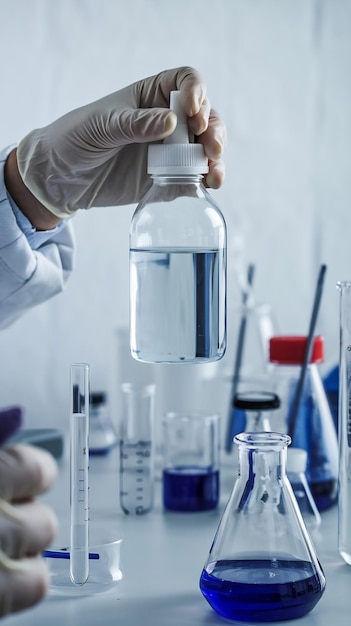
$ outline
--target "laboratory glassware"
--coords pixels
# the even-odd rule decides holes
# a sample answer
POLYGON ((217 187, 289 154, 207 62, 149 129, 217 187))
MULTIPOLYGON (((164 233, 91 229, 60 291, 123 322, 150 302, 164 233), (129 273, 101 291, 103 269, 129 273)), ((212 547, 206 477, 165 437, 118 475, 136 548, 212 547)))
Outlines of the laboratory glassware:
POLYGON ((109 411, 107 400, 107 394, 103 391, 95 391, 90 393, 90 409, 89 432, 89 453, 92 455, 103 455, 108 453, 115 444, 117 444, 117 435, 113 426, 109 411))
POLYGON ((226 229, 224 217, 203 184, 203 176, 208 170, 208 160, 200 143, 190 143, 186 117, 182 111, 179 92, 171 92, 170 106, 177 114, 177 126, 174 132, 160 144, 150 144, 148 155, 148 172, 152 177, 152 186, 136 208, 130 227, 130 344, 132 356, 139 361, 167 363, 198 363, 219 360, 224 354, 226 346, 226 229))
POLYGON ((253 622, 278 621, 298 618, 312 610, 323 594, 326 580, 286 474, 286 455, 290 437, 285 434, 266 432, 262 433, 241 433, 234 438, 238 446, 239 458, 238 472, 231 495, 220 522, 200 578, 200 589, 212 608, 221 615, 229 619, 253 622))
POLYGON ((307 454, 306 450, 289 447, 287 454, 287 475, 289 480, 307 528, 310 532, 314 531, 321 525, 321 517, 315 502, 306 478, 307 454))
MULTIPOLYGON (((309 362, 306 368, 306 372, 292 436, 292 447, 306 449, 308 456, 307 461, 306 476, 314 499, 319 511, 323 511, 337 503, 338 491, 338 441, 334 423, 319 371, 318 366, 324 359, 324 341, 322 336, 315 336, 312 345, 312 349, 309 362)), ((281 398, 282 408, 282 416, 285 422, 285 429, 289 433, 289 422, 306 348, 307 336, 275 336, 270 339, 270 361, 275 364, 275 370, 272 376, 274 389, 281 398)))
POLYGON ((88 596, 109 591, 114 588, 123 577, 120 565, 120 555, 122 539, 116 537, 114 530, 90 524, 89 533, 89 576, 85 584, 78 587, 72 584, 70 576, 70 562, 69 529, 60 523, 57 537, 55 537, 54 543, 41 553, 50 570, 50 592, 54 595, 60 595, 88 596))
POLYGON ((225 447, 226 451, 230 452, 232 448, 232 442, 234 434, 234 425, 236 414, 236 409, 233 402, 238 388, 239 380, 241 373, 246 334, 247 321, 248 317, 249 305, 253 302, 252 293, 252 287, 255 271, 255 265, 249 264, 247 272, 247 283, 242 293, 242 301, 243 309, 240 318, 240 323, 237 335, 234 365, 234 370, 232 379, 231 398, 230 408, 227 421, 227 427, 225 447))
POLYGON ((339 364, 336 364, 323 378, 323 383, 333 419, 335 425, 336 431, 338 434, 338 414, 339 392, 339 364))
POLYGON ((82 585, 87 581, 89 574, 89 509, 88 486, 89 451, 89 385, 90 369, 88 364, 82 363, 72 364, 70 375, 71 394, 70 419, 70 511, 71 515, 70 534, 70 575, 72 582, 78 585, 82 585))
POLYGON ((244 432, 267 432, 272 431, 270 413, 280 407, 280 400, 278 395, 272 392, 264 391, 248 391, 244 392, 239 392, 234 395, 233 406, 243 412, 245 417, 245 421, 244 432))
POLYGON ((131 514, 142 515, 152 510, 154 499, 154 414, 155 388, 154 384, 140 386, 129 383, 123 383, 121 387, 122 397, 122 410, 120 424, 120 506, 125 514, 131 514))
POLYGON ((347 564, 351 566, 351 281, 343 281, 338 283, 340 303, 340 345, 339 368, 339 427, 338 431, 340 463, 339 478, 338 521, 338 548, 341 556, 347 564))
MULTIPOLYGON (((231 377, 231 386, 227 419, 225 449, 229 454, 232 450, 233 436, 241 432, 245 429, 246 418, 242 410, 234 406, 233 401, 236 392, 249 391, 253 389, 270 390, 271 384, 271 374, 273 367, 269 360, 269 339, 276 334, 277 325, 271 307, 265 303, 255 303, 253 293, 249 292, 244 294, 242 306, 233 319, 232 327, 227 332, 234 334, 234 345, 236 346, 233 373, 231 377)), ((248 270, 248 291, 250 288, 250 274, 248 270)))
POLYGON ((202 413, 181 413, 169 412, 164 415, 163 422, 163 447, 164 451, 163 474, 163 502, 165 509, 173 511, 203 511, 213 509, 218 505, 220 486, 219 475, 219 415, 202 413))

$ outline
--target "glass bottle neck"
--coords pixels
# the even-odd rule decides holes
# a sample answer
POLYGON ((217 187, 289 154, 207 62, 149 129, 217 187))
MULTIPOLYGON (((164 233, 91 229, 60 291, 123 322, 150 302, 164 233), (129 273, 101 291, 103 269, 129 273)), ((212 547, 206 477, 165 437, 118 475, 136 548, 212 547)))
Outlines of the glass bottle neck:
POLYGON ((201 184, 203 180, 203 174, 183 175, 172 175, 166 174, 168 175, 152 175, 152 179, 154 184, 163 185, 186 185, 188 184, 197 185, 201 184))

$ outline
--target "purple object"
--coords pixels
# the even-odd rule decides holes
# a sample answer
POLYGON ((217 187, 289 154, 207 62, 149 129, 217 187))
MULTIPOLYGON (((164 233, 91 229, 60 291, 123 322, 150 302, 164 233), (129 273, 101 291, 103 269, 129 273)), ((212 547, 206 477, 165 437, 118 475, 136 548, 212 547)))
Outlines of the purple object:
POLYGON ((11 407, 0 409, 0 447, 21 428, 23 421, 23 407, 18 406, 11 407))

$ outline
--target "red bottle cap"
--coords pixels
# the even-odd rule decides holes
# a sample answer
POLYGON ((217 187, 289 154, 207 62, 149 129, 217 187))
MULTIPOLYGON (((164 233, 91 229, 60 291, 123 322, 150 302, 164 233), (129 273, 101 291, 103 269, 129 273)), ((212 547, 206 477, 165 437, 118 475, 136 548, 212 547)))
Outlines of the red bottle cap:
MULTIPOLYGON (((270 362, 286 365, 301 365, 304 359, 307 341, 307 336, 275 336, 270 339, 269 350, 269 356, 270 362)), ((321 336, 315 336, 310 361, 310 363, 319 363, 324 361, 324 338, 321 336)))

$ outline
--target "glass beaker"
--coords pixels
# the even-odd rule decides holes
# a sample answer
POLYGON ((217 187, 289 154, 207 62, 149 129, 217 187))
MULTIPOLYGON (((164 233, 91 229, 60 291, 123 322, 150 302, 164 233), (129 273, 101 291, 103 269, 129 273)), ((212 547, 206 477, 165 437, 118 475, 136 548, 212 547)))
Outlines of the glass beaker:
POLYGON ((351 566, 351 280, 337 283, 340 293, 340 347, 339 370, 339 407, 338 411, 339 419, 338 435, 339 441, 339 487, 338 510, 338 548, 341 556, 347 564, 351 566))
POLYGON ((115 535, 115 529, 105 526, 89 526, 89 575, 85 584, 78 586, 72 583, 70 576, 70 556, 69 529, 60 523, 58 534, 53 544, 43 551, 42 555, 50 570, 50 594, 79 597, 109 592, 114 589, 123 576, 120 567, 120 556, 122 539, 115 535))
POLYGON ((326 582, 324 575, 286 474, 287 445, 291 442, 288 435, 271 432, 267 433, 241 433, 234 438, 239 450, 238 475, 217 531, 200 579, 200 589, 212 608, 223 617, 236 620, 253 621, 275 621, 293 619, 303 616, 312 610, 323 594, 326 582))
POLYGON ((219 415, 202 413, 179 413, 169 412, 164 416, 163 425, 164 458, 163 481, 163 502, 166 509, 174 511, 203 511, 212 509, 217 506, 219 498, 219 415))
POLYGON ((147 513, 153 508, 154 492, 154 451, 153 438, 154 406, 155 384, 141 386, 128 383, 122 383, 122 409, 120 429, 120 504, 124 513, 128 514, 132 513, 139 515, 147 513))

